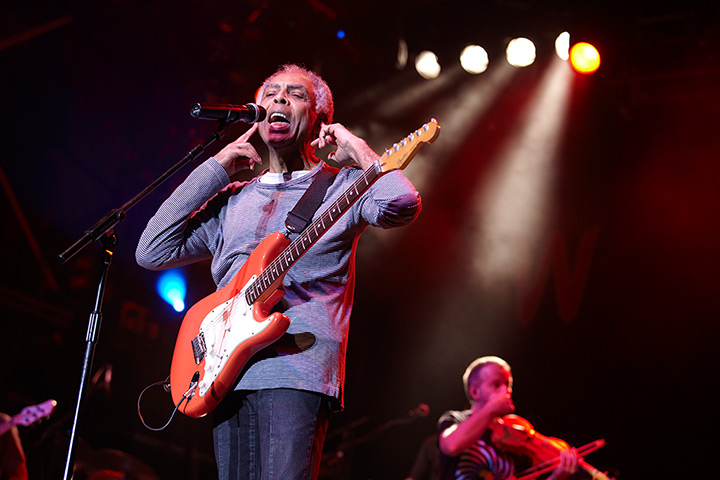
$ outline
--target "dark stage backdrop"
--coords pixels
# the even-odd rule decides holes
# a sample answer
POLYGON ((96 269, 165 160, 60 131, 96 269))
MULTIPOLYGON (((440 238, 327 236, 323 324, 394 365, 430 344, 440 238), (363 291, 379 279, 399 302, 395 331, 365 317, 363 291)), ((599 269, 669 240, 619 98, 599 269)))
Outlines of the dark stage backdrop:
MULTIPOLYGON (((85 344, 85 332, 100 271, 101 246, 92 244, 63 266, 55 258, 106 212, 123 204, 213 132, 214 123, 190 119, 189 108, 194 102, 241 103, 251 101, 258 84, 282 62, 303 63, 325 76, 336 94, 336 117, 380 151, 435 116, 444 128, 437 142, 424 148, 406 171, 423 195, 423 212, 415 223, 398 231, 367 231, 358 248, 355 305, 351 324, 344 411, 332 418, 322 472, 324 478, 396 480, 406 476, 420 445, 444 410, 466 406, 460 378, 466 365, 479 355, 501 355, 514 367, 516 408, 541 432, 578 446, 603 437, 608 445, 586 460, 625 479, 664 474, 688 478, 708 473, 718 415, 714 406, 719 333, 720 206, 718 153, 720 93, 717 10, 710 2, 643 9, 636 6, 577 11, 567 3, 493 2, 488 15, 459 2, 407 2, 390 7, 369 1, 352 7, 339 2, 114 2, 57 3, 1 8, 0 61, 2 144, 0 326, 7 356, 0 410, 10 413, 54 397, 59 404, 50 420, 21 430, 33 478, 58 478, 63 468, 85 344), (533 66, 517 72, 493 93, 484 112, 467 115, 497 64, 478 77, 447 67, 433 88, 408 66, 397 66, 398 38, 406 38, 412 55, 433 42, 445 53, 473 34, 498 42, 527 30, 547 40, 562 21, 572 22, 601 48, 604 63, 596 75, 572 78, 567 120, 550 175, 547 206, 520 217, 543 223, 529 249, 508 252, 526 267, 488 280, 481 261, 493 232, 478 199, 492 188, 502 155, 553 58, 546 47, 533 66), (349 36, 342 41, 333 36, 337 26, 345 26, 349 36), (422 403, 431 409, 425 418, 411 413, 422 403)), ((130 211, 117 230, 119 242, 110 271, 93 373, 98 373, 84 411, 77 462, 88 469, 124 464, 152 468, 160 479, 214 477, 210 420, 176 417, 164 432, 143 428, 135 407, 142 388, 166 377, 180 318, 155 292, 156 275, 134 264, 134 248, 144 225, 160 203, 193 167, 187 166, 130 211)), ((162 426, 173 410, 168 394, 152 388, 142 402, 147 423, 162 426)), ((206 263, 182 269, 191 282, 188 305, 214 290, 206 263)), ((203 159, 247 128, 235 123, 203 159)))

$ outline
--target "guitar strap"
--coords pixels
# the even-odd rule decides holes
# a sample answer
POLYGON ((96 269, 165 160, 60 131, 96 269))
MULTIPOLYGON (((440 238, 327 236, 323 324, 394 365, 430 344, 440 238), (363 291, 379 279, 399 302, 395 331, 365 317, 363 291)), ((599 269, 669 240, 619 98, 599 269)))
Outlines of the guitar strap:
POLYGON ((313 216, 325 197, 326 192, 329 186, 333 181, 340 169, 326 165, 317 174, 310 186, 302 196, 294 207, 288 214, 286 220, 286 227, 290 233, 300 233, 308 226, 311 221, 313 216))

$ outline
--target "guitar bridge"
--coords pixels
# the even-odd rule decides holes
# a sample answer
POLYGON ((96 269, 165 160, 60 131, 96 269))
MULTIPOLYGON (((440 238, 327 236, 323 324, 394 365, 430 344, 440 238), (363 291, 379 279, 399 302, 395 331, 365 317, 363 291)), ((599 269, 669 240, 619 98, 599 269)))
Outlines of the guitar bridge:
POLYGON ((204 333, 201 331, 191 342, 195 363, 198 364, 202 361, 206 354, 207 350, 204 337, 204 333))

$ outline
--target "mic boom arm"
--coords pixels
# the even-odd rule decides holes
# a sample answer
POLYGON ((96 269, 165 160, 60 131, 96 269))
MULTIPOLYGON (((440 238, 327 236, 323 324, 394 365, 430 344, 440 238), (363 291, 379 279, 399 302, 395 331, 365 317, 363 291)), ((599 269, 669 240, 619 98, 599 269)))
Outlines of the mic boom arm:
POLYGON ((212 105, 196 103, 191 109, 191 117, 199 119, 204 119, 217 120, 226 123, 234 123, 240 121, 248 123, 257 123, 263 121, 266 117, 266 110, 261 106, 254 103, 250 103, 243 105, 212 105))

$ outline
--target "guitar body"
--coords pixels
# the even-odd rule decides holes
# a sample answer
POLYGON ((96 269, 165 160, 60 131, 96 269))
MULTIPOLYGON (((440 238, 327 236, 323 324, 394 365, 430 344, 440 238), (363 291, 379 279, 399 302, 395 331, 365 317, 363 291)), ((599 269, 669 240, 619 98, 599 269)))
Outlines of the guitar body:
POLYGON ((180 406, 180 411, 191 417, 201 417, 212 411, 232 388, 240 372, 252 355, 279 339, 289 327, 289 319, 281 313, 268 313, 284 294, 282 283, 284 275, 279 277, 253 305, 247 305, 245 298, 245 290, 254 280, 289 244, 289 240, 279 232, 265 238, 248 258, 242 268, 228 285, 202 299, 189 309, 180 327, 172 359, 170 375, 170 385, 173 402, 178 405, 194 380, 199 383, 191 398, 180 406))

